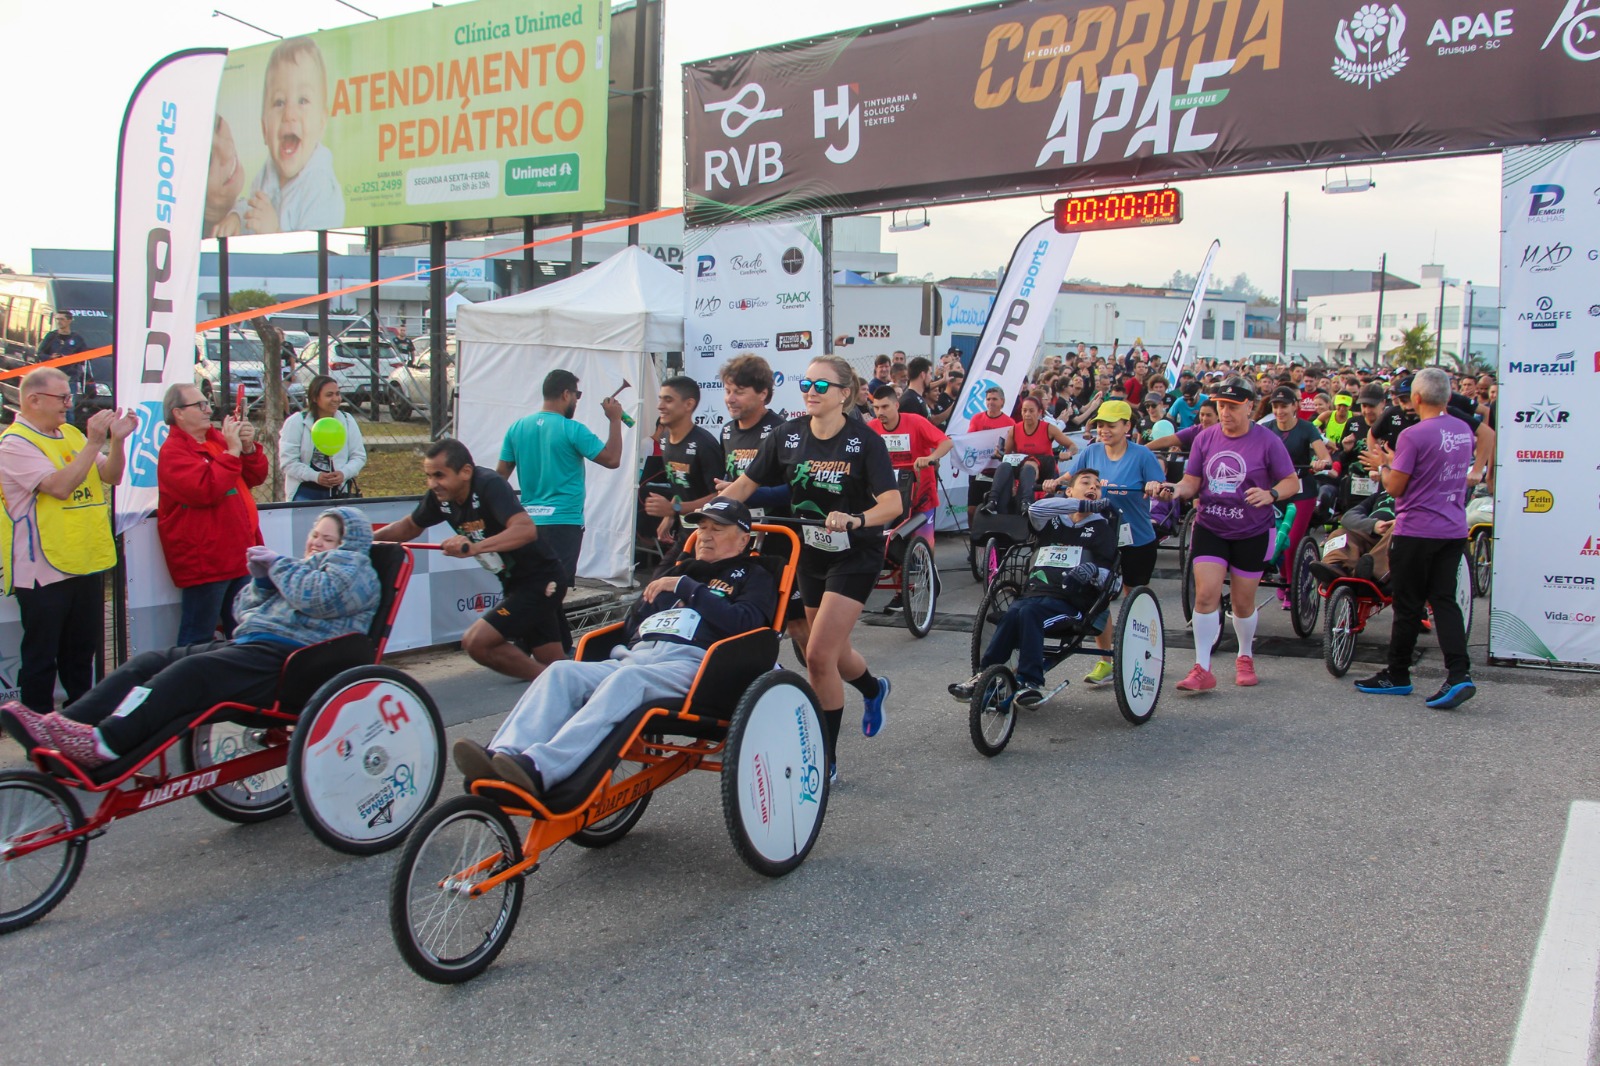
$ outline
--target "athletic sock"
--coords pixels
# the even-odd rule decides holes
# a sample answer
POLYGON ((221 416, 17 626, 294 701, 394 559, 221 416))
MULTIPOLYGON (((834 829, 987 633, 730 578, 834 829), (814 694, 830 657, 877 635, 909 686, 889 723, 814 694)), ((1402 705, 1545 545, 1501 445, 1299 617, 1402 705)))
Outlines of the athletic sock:
POLYGON ((879 691, 879 680, 868 668, 857 678, 848 680, 848 684, 861 693, 864 698, 870 699, 876 697, 879 691))
POLYGON ((97 726, 93 731, 93 735, 97 750, 99 754, 110 759, 116 760, 121 757, 110 748, 103 736, 100 729, 97 726))
POLYGON ((825 752, 830 766, 837 762, 836 749, 838 737, 842 722, 843 708, 833 710, 823 710, 821 713, 825 744, 825 752))
POLYGON ((1242 618, 1235 613, 1232 617, 1233 626, 1239 645, 1239 656, 1253 656, 1253 642, 1260 613, 1256 612, 1247 617, 1242 618))
POLYGON ((1196 663, 1203 669, 1209 671, 1211 666, 1211 650, 1221 633, 1221 614, 1220 610, 1207 613, 1196 611, 1192 617, 1196 663))

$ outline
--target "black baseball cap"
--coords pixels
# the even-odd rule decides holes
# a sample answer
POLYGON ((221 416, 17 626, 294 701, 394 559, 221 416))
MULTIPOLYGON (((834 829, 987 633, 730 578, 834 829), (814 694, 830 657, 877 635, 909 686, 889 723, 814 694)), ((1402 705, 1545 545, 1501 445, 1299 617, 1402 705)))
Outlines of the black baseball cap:
POLYGON ((1397 398, 1406 398, 1410 396, 1412 389, 1412 377, 1407 377, 1397 380, 1393 384, 1393 390, 1397 398))
POLYGON ((1298 392, 1292 388, 1279 386, 1271 394, 1269 403, 1276 405, 1281 403, 1293 406, 1298 406, 1300 398, 1298 392))
POLYGON ((1255 387, 1243 377, 1232 376, 1208 393, 1210 399, 1222 402, 1241 403, 1253 403, 1257 398, 1258 393, 1255 387))
POLYGON ((1386 398, 1386 390, 1380 382, 1370 382, 1361 388, 1358 398, 1359 403, 1363 405, 1382 406, 1386 398))
POLYGON ((700 509, 687 515, 686 519, 691 522, 705 519, 724 525, 736 525, 747 533, 752 532, 752 516, 745 503, 726 497, 718 496, 700 509))
POLYGON ((870 387, 869 392, 870 396, 875 399, 880 398, 886 395, 892 395, 897 396, 898 392, 895 387, 891 382, 882 382, 880 381, 870 387))

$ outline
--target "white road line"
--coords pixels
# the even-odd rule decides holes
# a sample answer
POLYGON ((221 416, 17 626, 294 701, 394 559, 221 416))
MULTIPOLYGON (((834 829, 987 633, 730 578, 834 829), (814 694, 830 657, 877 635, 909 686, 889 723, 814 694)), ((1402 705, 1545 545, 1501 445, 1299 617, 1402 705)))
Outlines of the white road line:
POLYGON ((1600 803, 1573 802, 1547 909, 1546 918, 1531 968, 1524 1005, 1510 1055, 1509 1066, 1584 1066, 1588 1063, 1600 965, 1600 803))

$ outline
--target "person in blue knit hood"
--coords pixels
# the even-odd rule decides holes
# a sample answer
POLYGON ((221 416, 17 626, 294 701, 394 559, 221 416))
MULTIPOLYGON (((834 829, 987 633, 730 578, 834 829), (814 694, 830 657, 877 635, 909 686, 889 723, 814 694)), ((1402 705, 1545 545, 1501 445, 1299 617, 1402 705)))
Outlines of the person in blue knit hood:
POLYGON ((237 627, 232 639, 140 653, 58 714, 40 715, 13 701, 0 708, 0 723, 26 747, 43 746, 57 749, 81 768, 92 769, 130 754, 172 722, 226 701, 265 707, 273 704, 283 663, 296 648, 369 629, 380 598, 379 580, 369 558, 373 530, 367 518, 355 508, 337 507, 322 511, 310 532, 302 559, 281 556, 263 545, 246 550, 251 580, 238 593, 234 606, 237 627))

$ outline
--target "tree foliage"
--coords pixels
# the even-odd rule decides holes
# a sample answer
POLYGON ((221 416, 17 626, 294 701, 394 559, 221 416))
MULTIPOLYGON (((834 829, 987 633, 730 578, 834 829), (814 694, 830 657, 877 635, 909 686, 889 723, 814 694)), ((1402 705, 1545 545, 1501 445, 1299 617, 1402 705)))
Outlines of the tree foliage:
POLYGON ((1414 370, 1420 369, 1432 363, 1435 357, 1434 337, 1426 325, 1418 324, 1404 331, 1401 343, 1384 354, 1391 366, 1402 367, 1414 370))
MULTIPOLYGON (((284 492, 279 461, 278 441, 281 428, 286 415, 287 399, 283 381, 282 332, 261 315, 249 320, 260 341, 263 353, 263 395, 260 408, 262 420, 257 436, 258 447, 264 448, 269 462, 268 492, 271 500, 280 501, 284 492)), ((272 306, 282 301, 277 297, 261 289, 244 289, 229 294, 230 312, 244 312, 272 306)), ((225 406, 228 401, 224 397, 220 402, 225 406)))

